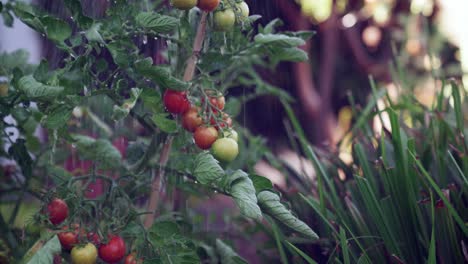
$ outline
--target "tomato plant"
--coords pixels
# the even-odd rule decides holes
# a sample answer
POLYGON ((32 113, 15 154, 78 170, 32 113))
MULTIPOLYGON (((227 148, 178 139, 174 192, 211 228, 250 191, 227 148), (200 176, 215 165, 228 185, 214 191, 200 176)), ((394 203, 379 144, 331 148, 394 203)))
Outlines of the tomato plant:
MULTIPOLYGON (((280 90, 264 82, 257 70, 270 71, 282 61, 308 60, 300 48, 311 33, 280 32, 278 20, 260 26, 259 16, 246 17, 248 12, 234 0, 198 0, 146 1, 111 1, 91 15, 81 0, 63 0, 64 15, 51 14, 36 5, 12 0, 2 5, 2 16, 13 15, 44 36, 61 56, 59 62, 47 57, 37 65, 30 65, 22 52, 0 55, 8 63, 0 63, 0 78, 9 88, 9 94, 0 97, 1 154, 14 162, 14 169, 0 190, 13 199, 14 207, 5 229, 7 249, 22 249, 8 251, 9 258, 26 263, 46 263, 51 255, 72 263, 122 262, 130 250, 146 261, 158 260, 162 263, 186 263, 217 262, 220 255, 224 256, 224 262, 243 261, 231 246, 214 237, 196 234, 196 219, 204 219, 197 209, 187 206, 192 197, 201 198, 221 194, 230 197, 238 207, 242 219, 262 220, 285 223, 287 230, 316 240, 315 232, 281 205, 271 182, 263 177, 256 179, 251 165, 263 157, 258 150, 263 143, 249 138, 249 131, 241 126, 239 115, 243 104, 250 99, 267 94, 281 94, 280 90), (42 232, 27 233, 28 241, 15 241, 17 230, 12 226, 19 217, 20 206, 33 200, 39 211, 32 221, 42 232), (229 92, 240 85, 248 88, 244 97, 229 92), (60 229, 72 223, 79 225, 77 230, 60 229), (237 131, 242 135, 239 150, 237 131), (245 20, 236 25, 236 16, 245 20), (10 136, 12 128, 17 136, 10 136)), ((135 258, 128 256, 126 262, 135 263, 135 258)))

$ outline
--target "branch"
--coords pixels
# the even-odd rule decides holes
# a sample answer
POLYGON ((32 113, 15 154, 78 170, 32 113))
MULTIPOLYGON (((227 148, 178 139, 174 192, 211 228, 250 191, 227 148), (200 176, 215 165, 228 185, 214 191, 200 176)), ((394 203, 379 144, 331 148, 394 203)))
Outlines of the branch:
MULTIPOLYGON (((164 177, 165 170, 163 169, 166 165, 168 161, 172 145, 173 137, 169 135, 164 145, 160 156, 159 163, 161 167, 154 176, 152 185, 151 190, 151 194, 149 199, 149 203, 147 207, 147 211, 151 213, 146 215, 144 222, 144 226, 148 229, 152 225, 156 216, 156 212, 157 206, 159 202, 162 183, 162 180, 164 177)), ((192 55, 188 59, 186 63, 186 67, 184 75, 184 81, 188 82, 192 80, 195 72, 196 66, 199 56, 200 52, 202 48, 205 37, 207 20, 207 13, 203 11, 201 18, 197 31, 193 46, 192 55)))

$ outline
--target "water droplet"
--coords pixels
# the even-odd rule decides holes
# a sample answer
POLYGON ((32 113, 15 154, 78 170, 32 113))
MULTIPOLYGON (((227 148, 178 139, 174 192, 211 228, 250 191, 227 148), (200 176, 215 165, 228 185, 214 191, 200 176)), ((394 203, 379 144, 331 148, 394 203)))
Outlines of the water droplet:
POLYGON ((74 20, 74 17, 72 16, 69 18, 72 20, 74 20))
POLYGON ((154 37, 154 40, 158 40, 158 37, 154 37))
POLYGON ((76 148, 76 144, 72 144, 71 146, 72 148, 76 148))
POLYGON ((194 181, 195 184, 198 184, 198 181, 194 181))
POLYGON ((146 35, 144 36, 143 37, 142 43, 145 45, 148 43, 148 40, 146 35))

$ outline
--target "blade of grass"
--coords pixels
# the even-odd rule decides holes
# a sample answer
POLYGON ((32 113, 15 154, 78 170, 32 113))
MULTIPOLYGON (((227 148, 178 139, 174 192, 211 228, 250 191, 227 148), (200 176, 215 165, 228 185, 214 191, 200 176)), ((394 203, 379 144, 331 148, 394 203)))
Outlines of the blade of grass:
POLYGON ((310 264, 316 264, 318 263, 311 258, 305 253, 298 248, 296 247, 288 241, 285 241, 285 243, 289 250, 298 254, 299 255, 310 264))
POLYGON ((468 230, 464 222, 453 206, 444 194, 443 192, 437 184, 432 178, 420 162, 413 153, 409 152, 409 154, 412 158, 414 163, 415 163, 432 187, 443 201, 445 205, 448 209, 450 213, 457 223, 459 227, 462 231, 465 237, 468 237, 468 230))
POLYGON ((428 260, 428 264, 436 264, 436 257, 435 230, 435 216, 434 201, 432 192, 430 193, 431 199, 431 217, 432 221, 431 234, 431 239, 430 243, 428 260))
POLYGON ((277 225, 273 219, 269 219, 271 220, 269 222, 271 223, 273 232, 278 250, 280 254, 280 258, 282 263, 285 264, 289 264, 288 259, 281 241, 282 241, 281 234, 280 236, 280 231, 277 225))
POLYGON ((347 242, 346 234, 345 230, 341 227, 340 226, 340 231, 339 235, 340 239, 340 243, 342 251, 343 259, 345 264, 350 264, 349 249, 347 242))

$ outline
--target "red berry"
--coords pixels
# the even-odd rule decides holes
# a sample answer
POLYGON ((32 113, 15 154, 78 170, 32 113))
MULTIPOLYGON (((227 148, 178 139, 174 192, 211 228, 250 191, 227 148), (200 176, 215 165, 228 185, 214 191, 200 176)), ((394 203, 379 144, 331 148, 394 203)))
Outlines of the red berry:
POLYGON ((175 114, 182 114, 189 110, 190 106, 190 103, 185 92, 180 92, 172 90, 167 90, 164 94, 163 99, 164 105, 169 112, 175 114))

